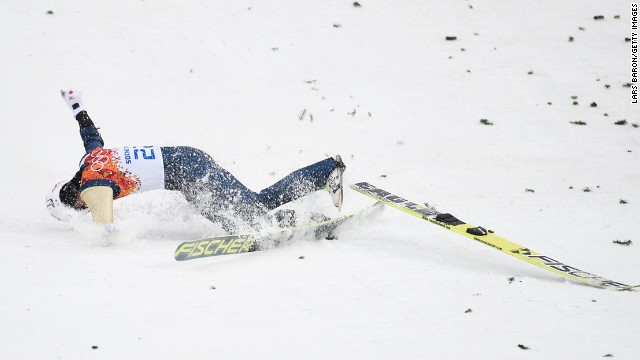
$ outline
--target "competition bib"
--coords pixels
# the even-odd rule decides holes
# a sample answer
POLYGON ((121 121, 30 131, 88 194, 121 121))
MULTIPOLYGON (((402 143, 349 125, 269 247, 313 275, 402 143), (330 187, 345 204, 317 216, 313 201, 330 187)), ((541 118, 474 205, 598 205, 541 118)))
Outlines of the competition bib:
POLYGON ((134 175, 138 178, 140 187, 137 191, 146 191, 164 188, 164 167, 161 150, 160 146, 125 146, 116 150, 120 157, 120 166, 130 173, 134 175))
POLYGON ((120 191, 116 199, 133 193, 164 188, 164 166, 160 146, 126 146, 121 148, 108 149, 96 148, 84 157, 81 163, 83 163, 82 184, 105 180, 114 183, 119 187, 120 191))

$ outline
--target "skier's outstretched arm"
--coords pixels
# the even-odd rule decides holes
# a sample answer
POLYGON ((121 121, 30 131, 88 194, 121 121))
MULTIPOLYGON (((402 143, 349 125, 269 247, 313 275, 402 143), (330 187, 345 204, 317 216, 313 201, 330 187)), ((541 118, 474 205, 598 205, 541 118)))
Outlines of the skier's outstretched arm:
MULTIPOLYGON (((109 232, 115 230, 115 226, 113 220, 113 189, 109 186, 91 186, 81 191, 80 198, 87 206, 90 209, 94 223, 103 224, 109 232)), ((79 125, 81 137, 87 154, 97 148, 103 148, 104 142, 98 130, 82 105, 80 94, 78 91, 70 89, 68 90, 61 90, 61 94, 64 100, 72 111, 75 118, 79 125)))
POLYGON ((79 125, 81 138, 82 138, 86 153, 90 152, 96 148, 104 146, 104 142, 98 130, 82 105, 80 92, 72 89, 67 90, 61 90, 61 94, 64 100, 72 111, 79 125))

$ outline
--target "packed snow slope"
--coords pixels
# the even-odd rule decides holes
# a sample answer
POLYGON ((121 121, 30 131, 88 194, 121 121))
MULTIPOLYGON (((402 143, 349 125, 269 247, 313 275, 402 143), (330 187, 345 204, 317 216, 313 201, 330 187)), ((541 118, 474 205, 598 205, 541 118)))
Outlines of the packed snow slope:
MULTIPOLYGON (((122 231, 108 237, 85 216, 63 224, 47 215, 44 194, 55 182, 72 177, 83 152, 75 121, 57 92, 71 85, 83 91, 84 104, 109 145, 189 145, 204 149, 248 186, 259 191, 299 167, 341 153, 347 165, 346 183, 366 181, 414 201, 427 201, 465 221, 494 230, 497 234, 575 267, 628 284, 640 284, 640 106, 631 104, 631 42, 631 4, 626 1, 507 1, 443 0, 423 1, 339 0, 189 1, 37 1, 4 0, 0 14, 0 100, 0 150, 3 155, 0 220, 0 359, 477 359, 637 359, 640 352, 640 293, 597 289, 572 283, 492 249, 390 208, 342 229, 336 241, 300 239, 267 252, 176 262, 172 254, 179 242, 222 233, 219 227, 200 218, 179 194, 157 190, 116 201, 116 217, 122 231)), ((328 194, 320 192, 292 206, 334 214, 328 194)), ((343 211, 353 210, 371 201, 348 189, 343 211)))

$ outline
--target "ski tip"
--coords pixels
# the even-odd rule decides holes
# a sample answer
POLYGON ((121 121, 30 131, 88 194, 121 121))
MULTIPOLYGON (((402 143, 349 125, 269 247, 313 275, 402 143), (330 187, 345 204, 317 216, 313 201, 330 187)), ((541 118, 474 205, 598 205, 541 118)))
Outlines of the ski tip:
POLYGON ((634 290, 640 287, 640 284, 637 285, 634 285, 621 288, 616 289, 619 291, 636 291, 634 290))

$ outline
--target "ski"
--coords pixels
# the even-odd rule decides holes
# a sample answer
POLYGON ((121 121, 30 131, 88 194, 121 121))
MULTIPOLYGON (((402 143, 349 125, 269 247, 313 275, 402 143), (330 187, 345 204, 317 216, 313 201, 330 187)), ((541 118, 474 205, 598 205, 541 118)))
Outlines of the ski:
POLYGON ((618 290, 623 291, 629 291, 640 287, 640 284, 637 285, 629 286, 618 289, 618 290))
POLYGON ((280 245, 296 237, 307 237, 333 239, 333 233, 338 227, 355 218, 372 213, 376 209, 380 208, 379 203, 376 202, 360 210, 352 212, 336 217, 301 225, 288 227, 276 228, 242 234, 225 235, 210 237, 193 241, 185 241, 176 248, 174 255, 175 261, 183 261, 206 257, 245 253, 266 250, 280 245))
POLYGON ((640 285, 632 286, 604 278, 578 269, 508 240, 498 236, 482 227, 470 225, 460 220, 448 213, 442 213, 428 206, 413 202, 370 184, 366 182, 361 182, 349 186, 354 190, 387 205, 471 239, 494 248, 521 260, 571 280, 599 288, 610 288, 618 290, 632 290, 640 285))

